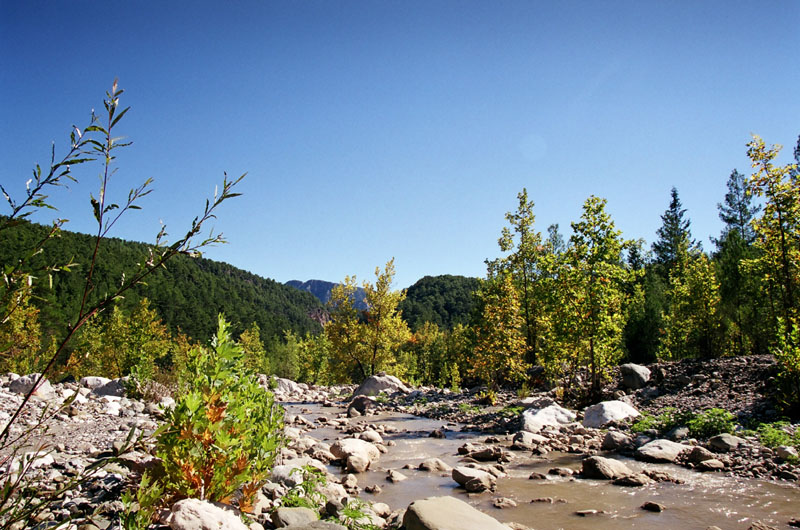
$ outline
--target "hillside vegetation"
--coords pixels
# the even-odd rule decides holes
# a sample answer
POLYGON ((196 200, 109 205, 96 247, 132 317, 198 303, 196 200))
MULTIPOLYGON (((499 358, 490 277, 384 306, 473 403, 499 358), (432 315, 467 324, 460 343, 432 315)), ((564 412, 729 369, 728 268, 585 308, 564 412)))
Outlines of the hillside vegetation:
MULTIPOLYGON (((322 305, 314 296, 221 262, 178 255, 164 268, 152 274, 145 283, 138 285, 116 304, 127 313, 145 297, 171 332, 180 331, 195 340, 205 342, 210 339, 216 329, 217 315, 222 312, 239 333, 255 322, 261 330, 261 338, 266 342, 280 340, 286 330, 301 334, 319 331, 320 325, 308 316, 313 311, 321 309, 322 305)), ((40 299, 34 304, 42 310, 42 325, 56 334, 78 309, 84 284, 84 276, 80 273, 90 261, 94 237, 64 230, 59 237, 50 241, 41 254, 35 257, 32 266, 73 261, 78 265, 70 272, 60 272, 53 275, 52 290, 46 282, 35 292, 40 299)), ((130 274, 131 265, 148 258, 149 245, 114 238, 101 241, 94 281, 95 293, 112 293, 125 273, 130 274)), ((7 266, 35 241, 44 237, 50 227, 32 223, 23 222, 6 231, 0 242, 0 265, 7 266)))

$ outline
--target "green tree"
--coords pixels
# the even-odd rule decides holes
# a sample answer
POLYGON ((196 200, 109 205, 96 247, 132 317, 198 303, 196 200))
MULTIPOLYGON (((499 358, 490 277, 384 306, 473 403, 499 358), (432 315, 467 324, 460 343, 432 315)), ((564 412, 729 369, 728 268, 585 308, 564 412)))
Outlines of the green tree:
POLYGON ((580 221, 572 223, 573 234, 561 261, 555 285, 561 314, 553 318, 558 321, 558 333, 555 342, 555 365, 565 364, 574 370, 580 367, 586 367, 590 373, 592 399, 599 398, 602 380, 610 369, 623 355, 623 330, 626 318, 626 308, 629 298, 630 286, 636 274, 625 265, 622 258, 622 252, 629 243, 624 241, 605 209, 606 200, 592 196, 585 201, 580 221))
POLYGON ((331 372, 329 360, 331 353, 331 345, 329 340, 325 333, 312 334, 308 333, 298 346, 298 365, 299 369, 298 380, 304 382, 311 384, 329 384, 341 382, 336 380, 331 372))
POLYGON ((671 360, 694 357, 718 357, 721 353, 721 324, 718 313, 720 300, 719 289, 713 266, 704 253, 692 255, 682 250, 670 276, 670 287, 668 296, 670 300, 670 312, 665 318, 666 334, 661 346, 661 357, 671 360))
POLYGON ((767 149, 761 137, 755 136, 748 146, 748 153, 755 171, 749 181, 751 193, 765 200, 763 213, 753 223, 756 234, 756 247, 759 253, 757 257, 749 262, 751 269, 762 274, 762 284, 771 304, 775 328, 775 341, 772 349, 776 358, 783 367, 782 378, 786 388, 785 392, 793 406, 800 406, 800 318, 800 181, 797 162, 780 166, 773 163, 782 147, 776 146, 767 149))
POLYGON ((657 231, 658 240, 652 246, 656 263, 662 266, 664 278, 668 277, 672 268, 677 262, 682 248, 693 250, 698 249, 699 245, 691 238, 690 220, 684 217, 686 212, 681 203, 678 192, 674 186, 671 190, 671 200, 668 208, 661 217, 662 225, 657 231))
POLYGON ((395 363, 395 352, 410 338, 410 332, 398 309, 399 304, 405 297, 405 291, 393 291, 391 287, 395 272, 393 257, 386 265, 382 273, 377 266, 375 272, 376 279, 375 284, 364 282, 365 298, 367 308, 364 313, 365 322, 361 329, 366 354, 363 362, 360 366, 368 370, 361 373, 365 378, 379 371, 390 368, 395 363))
MULTIPOLYGON (((503 227, 501 236, 498 241, 501 251, 508 255, 491 261, 487 260, 488 277, 498 276, 506 273, 510 274, 518 294, 523 322, 523 329, 526 345, 526 360, 532 364, 536 363, 541 339, 546 333, 546 319, 539 301, 543 298, 541 278, 542 274, 541 261, 548 248, 542 243, 542 234, 534 229, 535 217, 533 212, 534 204, 528 197, 527 190, 523 189, 517 196, 519 203, 516 212, 507 212, 505 217, 510 226, 503 227)), ((557 243, 557 226, 551 233, 552 240, 557 243)))
POLYGON ((261 331, 259 326, 255 321, 240 335, 239 342, 244 354, 244 361, 248 369, 263 374, 271 374, 270 369, 269 360, 261 338, 261 331))
POLYGON ((729 178, 724 203, 718 203, 719 217, 725 224, 719 238, 714 240, 717 250, 714 256, 720 287, 720 316, 724 325, 727 344, 724 348, 729 352, 740 355, 762 351, 766 346, 765 325, 758 315, 769 311, 758 293, 758 281, 755 275, 746 273, 742 266, 743 261, 755 259, 757 252, 754 244, 755 232, 752 226, 753 219, 762 208, 753 204, 753 195, 748 191, 745 176, 734 169, 729 178))
POLYGON ((38 371, 41 360, 40 356, 42 348, 42 335, 39 320, 39 310, 30 303, 28 293, 23 292, 19 295, 24 298, 18 302, 14 310, 8 314, 5 322, 0 328, 0 370, 26 374, 38 371))
POLYGON ((354 306, 355 278, 346 277, 344 283, 332 289, 329 304, 331 321, 324 327, 330 341, 334 357, 342 370, 347 371, 355 380, 362 380, 380 371, 392 369, 396 361, 395 356, 400 347, 410 338, 410 332, 398 309, 399 304, 405 297, 404 291, 393 291, 391 287, 395 271, 393 258, 386 265, 383 272, 377 266, 375 272, 376 278, 375 285, 365 281, 364 286, 366 308, 361 316, 354 306))
POLYGON ((528 365, 525 360, 526 344, 522 329, 524 322, 521 314, 519 300, 510 275, 505 272, 485 282, 479 293, 480 305, 482 306, 480 323, 475 328, 476 341, 472 362, 471 374, 487 384, 492 391, 497 390, 501 383, 507 381, 518 381, 524 378, 528 365))

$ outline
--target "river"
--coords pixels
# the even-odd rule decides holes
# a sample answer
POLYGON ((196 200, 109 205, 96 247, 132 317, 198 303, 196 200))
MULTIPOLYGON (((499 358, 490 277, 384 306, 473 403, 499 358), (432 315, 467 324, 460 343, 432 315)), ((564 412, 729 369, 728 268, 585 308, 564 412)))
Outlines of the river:
MULTIPOLYGON (((511 451, 512 461, 503 465, 510 477, 498 479, 495 493, 469 494, 459 487, 448 473, 435 473, 401 468, 409 463, 414 469, 423 459, 437 457, 453 467, 459 465, 458 448, 466 442, 482 442, 488 435, 471 432, 460 432, 460 425, 448 424, 446 439, 428 437, 429 432, 447 425, 441 421, 397 413, 353 418, 354 423, 380 424, 395 428, 397 432, 383 435, 384 440, 395 442, 371 470, 358 476, 359 486, 379 485, 383 490, 375 495, 363 493, 362 498, 368 501, 384 502, 394 509, 406 508, 413 500, 434 496, 451 495, 465 501, 503 522, 516 522, 538 529, 625 529, 629 528, 704 529, 713 525, 725 530, 746 529, 756 520, 781 528, 789 528, 787 520, 800 516, 800 487, 793 483, 738 478, 719 473, 701 473, 677 466, 665 464, 644 464, 628 459, 623 459, 630 469, 659 468, 682 480, 685 484, 659 483, 637 488, 616 486, 607 481, 552 476, 545 480, 529 480, 532 472, 544 473, 556 466, 581 470, 581 456, 567 453, 551 453, 543 457, 534 457, 528 452, 511 451), (516 501, 517 507, 496 509, 492 503, 496 497, 506 497, 516 501), (397 483, 387 482, 386 475, 389 470, 398 470, 409 478, 397 483), (640 506, 650 500, 666 507, 662 513, 644 511, 640 506), (581 517, 575 512, 594 509, 603 513, 581 517), (555 502, 531 501, 551 497, 555 502)), ((317 404, 284 404, 290 414, 301 414, 312 421, 320 415, 331 417, 344 409, 322 407, 317 404)), ((331 443, 343 434, 329 426, 308 431, 308 435, 331 443)), ((338 476, 342 475, 340 468, 330 468, 338 476)))

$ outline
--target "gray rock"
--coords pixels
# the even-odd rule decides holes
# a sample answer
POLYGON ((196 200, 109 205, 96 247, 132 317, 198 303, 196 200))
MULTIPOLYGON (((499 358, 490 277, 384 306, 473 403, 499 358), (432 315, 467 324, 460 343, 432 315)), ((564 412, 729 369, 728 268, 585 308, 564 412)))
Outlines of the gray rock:
POLYGON ((680 454, 690 449, 688 446, 667 440, 663 439, 658 439, 650 442, 638 448, 635 453, 636 459, 651 462, 675 462, 680 454))
POLYGON ((600 428, 614 421, 619 421, 640 415, 638 411, 628 404, 622 401, 606 401, 588 407, 584 412, 583 426, 591 428, 600 428))
POLYGON ((710 447, 714 450, 721 452, 727 452, 737 448, 744 440, 728 433, 723 433, 712 437, 708 442, 710 447))
POLYGON ((344 438, 335 442, 330 449, 331 453, 337 458, 350 463, 355 467, 360 467, 362 463, 366 463, 367 468, 372 461, 378 460, 380 452, 375 445, 367 441, 354 438, 344 438))
POLYGON ((511 449, 518 450, 531 450, 536 447, 549 441, 547 438, 538 434, 527 431, 519 431, 513 437, 511 449))
POLYGON ((372 397, 364 395, 358 395, 352 399, 348 406, 348 415, 351 415, 350 411, 355 411, 362 415, 369 411, 378 408, 378 402, 372 397))
MULTIPOLYGON (((14 393, 19 394, 26 394, 30 392, 37 380, 42 375, 39 373, 32 373, 18 378, 12 381, 9 385, 9 390, 14 393)), ((56 397, 55 389, 46 378, 43 378, 32 395, 47 400, 52 399, 56 397)))
POLYGON ((642 487, 651 484, 655 481, 643 473, 637 473, 620 477, 614 480, 613 483, 615 485, 627 487, 642 487))
POLYGON ((792 446, 780 446, 775 449, 775 455, 779 458, 786 460, 790 460, 798 458, 798 452, 796 448, 792 446))
POLYGON ((419 464, 418 469, 420 470, 432 472, 451 472, 453 468, 439 458, 430 458, 425 460, 424 460, 419 464))
POLYGON ((108 378, 96 376, 87 376, 81 378, 79 383, 82 387, 86 388, 91 389, 97 388, 106 384, 112 380, 108 378))
POLYGON ((713 453, 708 450, 704 448, 699 446, 695 446, 689 452, 686 456, 686 461, 692 464, 699 464, 704 461, 711 460, 716 458, 713 453))
POLYGON ((665 508, 662 504, 650 501, 644 503, 641 507, 644 510, 657 513, 663 512, 665 508))
POLYGON ((174 504, 165 522, 173 530, 247 530, 247 526, 243 523, 234 510, 224 508, 220 505, 197 499, 184 499, 174 504))
POLYGON ((701 462, 697 465, 696 469, 703 471, 720 471, 725 468, 725 464, 721 461, 717 459, 709 459, 701 462))
POLYGON ((279 507, 271 514, 271 519, 276 528, 280 528, 289 527, 293 525, 306 525, 319 519, 318 514, 314 511, 308 508, 302 507, 279 507))
POLYGON ((304 524, 297 524, 284 527, 287 530, 349 530, 345 526, 335 523, 328 521, 321 521, 319 520, 304 524))
POLYGON ((122 379, 113 379, 105 384, 92 389, 92 394, 99 396, 103 396, 122 397, 125 393, 125 388, 122 379))
POLYGON ((445 496, 443 497, 434 497, 415 501, 409 505, 403 518, 403 525, 406 530, 461 530, 470 529, 493 530, 508 530, 507 526, 478 510, 465 502, 453 497, 445 496))
POLYGON ((381 372, 367 378, 354 392, 353 396, 363 395, 374 396, 384 392, 388 394, 399 392, 406 394, 411 391, 405 384, 396 377, 381 372))
POLYGON ((452 478, 461 486, 470 492, 480 492, 488 490, 494 490, 496 483, 496 478, 489 472, 474 468, 463 466, 452 469, 452 478))
POLYGON ((615 451, 632 445, 630 438, 625 434, 619 431, 608 431, 605 436, 600 449, 607 451, 615 451))
POLYGON ((651 371, 644 366, 631 363, 620 365, 620 370, 622 377, 622 384, 627 388, 635 390, 642 388, 649 382, 651 375, 651 371))
POLYGON ((632 472, 623 462, 616 460, 599 456, 592 456, 583 460, 581 474, 584 478, 607 480, 612 480, 623 476, 630 475, 632 472))
POLYGON ((568 424, 574 422, 576 418, 575 413, 556 404, 553 404, 540 409, 531 408, 526 410, 522 413, 523 430, 528 432, 537 433, 546 426, 558 426, 568 424))

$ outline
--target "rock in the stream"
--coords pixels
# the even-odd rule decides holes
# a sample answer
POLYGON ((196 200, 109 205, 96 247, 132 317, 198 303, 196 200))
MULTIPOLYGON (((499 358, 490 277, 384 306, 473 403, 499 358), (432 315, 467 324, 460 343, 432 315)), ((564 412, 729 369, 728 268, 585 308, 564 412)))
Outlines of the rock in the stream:
POLYGON ((348 467, 359 467, 363 464, 367 464, 364 469, 368 468, 370 463, 378 459, 381 453, 375 445, 367 441, 354 438, 344 438, 335 442, 330 449, 331 453, 338 459, 345 461, 348 467))
POLYGON ((383 392, 390 394, 397 392, 401 392, 405 394, 409 393, 410 389, 401 381, 395 377, 381 372, 367 378, 354 392, 353 396, 365 395, 370 396, 374 396, 383 392))
POLYGON ((535 433, 523 430, 516 433, 513 438, 511 449, 516 450, 531 450, 542 444, 546 444, 549 440, 545 437, 535 433))
POLYGON ((174 504, 164 522, 173 530, 248 530, 246 526, 232 509, 225 509, 218 505, 198 499, 184 499, 174 504))
POLYGON ((452 469, 452 477, 459 485, 463 487, 469 492, 480 492, 488 490, 494 490, 496 483, 496 478, 489 472, 474 468, 463 466, 452 469))
POLYGON ((465 502, 453 497, 445 496, 443 497, 434 497, 415 501, 409 505, 403 518, 403 525, 406 530, 507 530, 509 528, 488 515, 481 512, 465 502))
POLYGON ((650 381, 651 372, 647 367, 631 363, 626 364, 620 365, 620 370, 622 378, 622 383, 626 388, 634 390, 642 388, 650 381))
POLYGON ((592 456, 582 461, 582 466, 581 475, 586 478, 605 480, 612 480, 632 473, 630 469, 621 461, 599 456, 592 456))
POLYGON ((348 416, 351 417, 366 414, 369 410, 374 410, 378 408, 378 404, 375 398, 364 395, 358 395, 351 400, 348 406, 348 416), (353 414, 354 411, 359 414, 353 414))
POLYGON ((648 462, 665 463, 675 462, 680 454, 685 451, 690 450, 689 446, 684 445, 664 439, 658 439, 650 442, 638 448, 635 453, 635 457, 639 460, 648 462))
POLYGON ((522 413, 523 430, 533 433, 537 433, 546 426, 558 426, 571 423, 575 421, 576 417, 575 413, 556 404, 553 404, 540 409, 531 408, 526 410, 522 413))
POLYGON ((629 437, 625 434, 619 431, 608 431, 605 436, 600 449, 607 451, 617 451, 623 448, 630 447, 632 443, 629 437))
POLYGON ((420 470, 432 472, 451 472, 453 468, 439 458, 429 458, 424 460, 419 464, 418 469, 420 470))
POLYGON ((602 402, 588 407, 584 412, 583 426, 591 428, 600 428, 614 421, 619 421, 640 415, 638 411, 628 404, 622 401, 615 400, 602 402))

